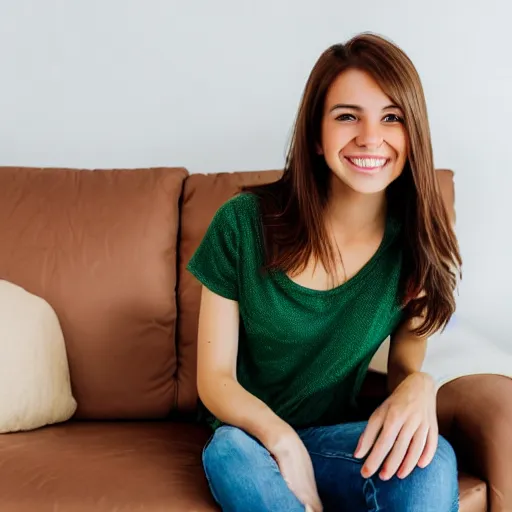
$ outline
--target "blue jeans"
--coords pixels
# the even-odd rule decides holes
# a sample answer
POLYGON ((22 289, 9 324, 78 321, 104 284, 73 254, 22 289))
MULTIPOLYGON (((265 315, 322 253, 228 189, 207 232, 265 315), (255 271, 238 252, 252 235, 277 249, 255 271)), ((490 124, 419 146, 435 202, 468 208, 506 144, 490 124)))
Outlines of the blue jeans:
MULTIPOLYGON (((325 512, 334 511, 363 512, 369 511, 410 512, 458 512, 458 488, 456 459, 452 446, 440 436, 437 452, 432 462, 424 469, 416 467, 410 475, 402 480, 395 476, 387 481, 381 481, 377 474, 367 479, 361 476, 362 461, 353 457, 358 440, 366 425, 366 421, 299 430, 298 432, 312 459, 318 490, 325 512)), ((229 426, 222 426, 215 433, 203 451, 203 465, 213 496, 225 512, 303 512, 305 508, 288 488, 275 461, 260 443, 240 429, 229 426)))

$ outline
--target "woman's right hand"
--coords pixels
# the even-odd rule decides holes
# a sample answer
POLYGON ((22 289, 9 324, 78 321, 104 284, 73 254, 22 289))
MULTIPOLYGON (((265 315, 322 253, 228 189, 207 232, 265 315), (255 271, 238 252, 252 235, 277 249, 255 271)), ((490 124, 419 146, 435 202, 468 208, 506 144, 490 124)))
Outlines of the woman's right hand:
POLYGON ((275 459, 278 465, 282 475, 289 488, 306 507, 306 512, 322 512, 323 508, 318 493, 312 462, 309 454, 300 437, 293 430, 279 438, 273 446, 268 447, 271 454, 275 459))

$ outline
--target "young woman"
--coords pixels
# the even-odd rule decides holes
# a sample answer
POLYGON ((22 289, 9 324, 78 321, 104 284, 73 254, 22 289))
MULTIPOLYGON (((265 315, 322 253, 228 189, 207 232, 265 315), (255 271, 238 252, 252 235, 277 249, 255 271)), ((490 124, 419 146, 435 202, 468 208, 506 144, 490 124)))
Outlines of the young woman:
POLYGON ((283 176, 277 183, 249 188, 220 207, 188 268, 203 283, 198 336, 198 391, 215 431, 203 453, 204 467, 213 495, 224 511, 254 512, 319 510, 419 512, 450 512, 458 510, 456 455, 446 440, 439 436, 436 418, 436 388, 430 376, 420 372, 428 335, 444 327, 454 311, 454 293, 461 263, 457 242, 445 210, 435 174, 424 93, 415 67, 401 50, 380 36, 364 34, 325 50, 315 65, 305 87, 283 176), (352 408, 372 356, 387 336, 392 335, 388 368, 390 396, 366 422, 350 422, 352 408))

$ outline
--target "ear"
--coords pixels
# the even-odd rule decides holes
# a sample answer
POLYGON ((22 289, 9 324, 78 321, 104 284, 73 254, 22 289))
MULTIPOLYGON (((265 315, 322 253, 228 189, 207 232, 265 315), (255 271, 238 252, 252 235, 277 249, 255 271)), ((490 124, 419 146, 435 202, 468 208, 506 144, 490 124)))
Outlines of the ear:
POLYGON ((315 145, 316 153, 319 155, 323 155, 323 149, 321 145, 317 142, 315 145))

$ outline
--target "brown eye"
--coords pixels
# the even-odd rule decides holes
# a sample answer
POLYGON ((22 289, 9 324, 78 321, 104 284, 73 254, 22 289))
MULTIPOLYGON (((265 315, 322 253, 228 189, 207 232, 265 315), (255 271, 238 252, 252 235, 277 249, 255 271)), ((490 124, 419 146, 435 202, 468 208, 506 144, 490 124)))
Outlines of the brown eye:
POLYGON ((402 118, 395 114, 388 114, 384 119, 385 122, 390 123, 396 123, 394 122, 402 123, 404 122, 403 118, 402 118))
POLYGON ((336 120, 343 121, 350 121, 355 120, 355 116, 354 116, 351 114, 342 114, 336 118, 336 120))

